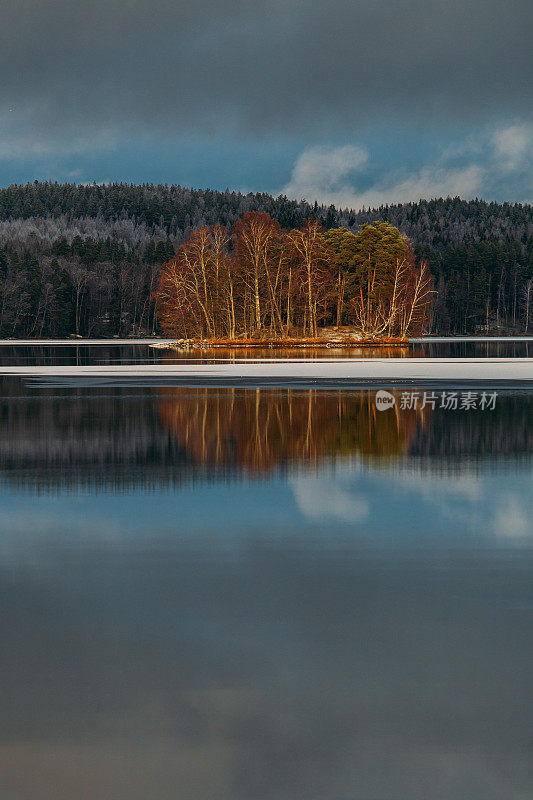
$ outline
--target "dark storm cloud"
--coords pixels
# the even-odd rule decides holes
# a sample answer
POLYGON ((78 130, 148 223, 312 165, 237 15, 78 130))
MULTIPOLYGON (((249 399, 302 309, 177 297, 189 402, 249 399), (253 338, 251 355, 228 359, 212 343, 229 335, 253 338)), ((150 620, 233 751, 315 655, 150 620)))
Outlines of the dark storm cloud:
POLYGON ((257 5, 241 0, 211 0, 200 5, 166 0, 98 1, 81 5, 67 0, 44 4, 38 0, 12 1, 3 9, 0 57, 3 142, 18 134, 38 136, 45 147, 47 137, 87 136, 108 130, 125 139, 143 132, 173 136, 199 129, 207 133, 225 130, 318 134, 335 131, 347 135, 380 118, 427 125, 466 119, 483 121, 527 116, 531 95, 532 53, 530 42, 532 16, 530 0, 425 0, 367 2, 340 0, 334 2, 271 0, 257 5))

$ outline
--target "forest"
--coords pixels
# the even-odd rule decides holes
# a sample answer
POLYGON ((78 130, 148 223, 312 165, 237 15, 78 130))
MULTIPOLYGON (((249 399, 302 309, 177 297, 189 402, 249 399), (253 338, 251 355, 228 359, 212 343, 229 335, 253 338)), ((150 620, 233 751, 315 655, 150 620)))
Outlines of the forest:
MULTIPOLYGON (((82 185, 39 182, 0 189, 0 337, 116 336, 149 335, 162 331, 155 310, 162 265, 172 261, 180 250, 200 229, 221 226, 230 237, 238 221, 250 213, 268 214, 283 231, 292 232, 315 222, 326 232, 343 228, 356 236, 366 223, 387 222, 411 240, 415 264, 428 263, 436 293, 428 325, 432 334, 525 333, 533 328, 533 214, 531 205, 491 203, 450 198, 354 211, 299 202, 263 194, 191 189, 178 186, 113 184, 82 185)), ((306 327, 337 319, 337 306, 329 291, 326 304, 318 296, 307 304, 306 327)), ((304 323, 303 297, 295 298, 300 328, 304 323)), ((270 325, 273 316, 269 313, 261 323, 270 325)), ((287 325, 286 313, 281 324, 287 325)))

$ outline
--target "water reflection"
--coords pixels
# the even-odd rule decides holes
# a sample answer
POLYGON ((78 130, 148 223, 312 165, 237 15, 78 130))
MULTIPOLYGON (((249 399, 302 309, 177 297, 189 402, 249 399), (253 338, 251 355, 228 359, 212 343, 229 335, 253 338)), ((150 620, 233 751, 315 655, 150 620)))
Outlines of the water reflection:
POLYGON ((252 348, 167 351, 144 345, 117 345, 111 340, 102 345, 75 344, 59 345, 31 345, 3 344, 0 348, 0 366, 21 365, 83 365, 149 363, 180 363, 184 361, 211 363, 223 360, 232 362, 243 359, 302 358, 308 359, 325 358, 419 358, 432 357, 447 358, 530 357, 533 353, 533 342, 515 341, 482 342, 478 341, 439 343, 429 342, 402 347, 363 347, 338 348, 333 346, 316 348, 252 348))
POLYGON ((298 463, 316 466, 329 457, 359 454, 384 458, 406 453, 417 427, 427 424, 430 409, 400 411, 397 404, 390 411, 380 412, 375 407, 375 392, 360 392, 308 390, 271 391, 258 389, 249 391, 175 388, 164 393, 160 402, 161 418, 165 426, 197 464, 230 465, 238 471, 266 472, 277 466, 298 463))
POLYGON ((372 392, 193 390, 30 390, 18 381, 3 382, 0 409, 0 589, 2 600, 0 666, 0 785, 6 800, 60 800, 106 798, 121 800, 291 800, 310 797, 314 800, 522 800, 533 795, 531 726, 533 635, 533 484, 530 393, 501 394, 495 412, 375 411, 372 392))
POLYGON ((301 358, 309 359, 342 357, 357 358, 373 357, 386 358, 425 357, 424 348, 419 346, 407 347, 370 347, 336 348, 332 347, 283 349, 279 348, 241 348, 237 349, 221 348, 170 351, 143 345, 115 345, 111 339, 108 344, 98 345, 77 344, 57 345, 0 345, 0 366, 19 365, 92 365, 122 363, 179 363, 185 361, 209 363, 222 360, 231 362, 244 359, 301 358))
POLYGON ((171 486, 202 479, 223 480, 290 472, 348 458, 361 458, 374 468, 392 463, 440 472, 460 471, 481 461, 495 463, 500 459, 529 460, 533 451, 532 398, 530 393, 500 393, 495 411, 448 411, 437 408, 400 409, 401 392, 394 392, 398 402, 388 411, 377 411, 374 391, 196 389, 99 389, 71 391, 30 390, 14 379, 4 379, 0 411, 0 477, 12 483, 41 491, 85 486, 113 490, 171 486))

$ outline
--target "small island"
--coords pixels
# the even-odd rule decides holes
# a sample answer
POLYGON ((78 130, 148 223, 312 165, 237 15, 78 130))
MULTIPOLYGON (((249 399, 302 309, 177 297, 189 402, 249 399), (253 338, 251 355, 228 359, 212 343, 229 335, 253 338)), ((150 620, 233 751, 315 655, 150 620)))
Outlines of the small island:
POLYGON ((230 230, 220 225, 199 227, 178 249, 174 257, 162 266, 158 290, 155 294, 158 318, 165 335, 176 338, 174 347, 295 347, 385 345, 396 346, 406 344, 409 336, 422 334, 427 328, 434 293, 432 277, 426 259, 417 260, 410 242, 397 228, 387 222, 376 221, 363 225, 356 235, 344 227, 325 230, 318 220, 308 219, 300 228, 285 230, 266 213, 248 212, 230 230))

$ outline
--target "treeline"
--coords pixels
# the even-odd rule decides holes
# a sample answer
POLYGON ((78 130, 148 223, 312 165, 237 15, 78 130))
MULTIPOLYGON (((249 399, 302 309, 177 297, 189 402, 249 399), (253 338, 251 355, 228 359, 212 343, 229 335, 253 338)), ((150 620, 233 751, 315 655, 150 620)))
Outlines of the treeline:
POLYGON ((417 255, 426 257, 436 281, 437 295, 432 326, 435 332, 463 334, 489 332, 502 332, 525 333, 533 329, 533 240, 530 236, 525 245, 515 241, 497 241, 491 240, 465 244, 456 248, 447 248, 442 254, 423 247, 416 247, 417 255))
POLYGON ((117 183, 86 185, 36 182, 0 189, 0 234, 3 239, 2 221, 31 221, 39 228, 44 220, 56 221, 57 225, 50 233, 55 238, 59 237, 58 227, 87 228, 87 235, 100 239, 110 235, 130 240, 139 236, 167 237, 184 241, 195 228, 217 224, 231 226, 248 211, 266 212, 285 228, 298 228, 309 218, 319 219, 326 229, 341 226, 351 229, 376 219, 389 222, 408 236, 411 241, 439 252, 471 242, 514 240, 525 245, 533 234, 532 206, 526 204, 488 203, 480 200, 468 201, 452 198, 394 205, 359 211, 290 200, 282 196, 275 198, 265 193, 247 193, 184 188, 178 185, 130 184, 117 183))
POLYGON ((356 234, 364 223, 377 220, 392 223, 413 242, 416 260, 427 259, 439 292, 431 322, 433 333, 473 333, 487 330, 524 332, 531 324, 533 261, 533 215, 531 206, 448 199, 391 206, 357 212, 258 194, 187 189, 179 186, 114 184, 85 186, 51 183, 37 183, 0 189, 0 336, 62 336, 72 334, 108 336, 156 332, 153 293, 159 281, 160 268, 197 229, 220 224, 229 232, 247 212, 267 213, 286 230, 300 229, 307 219, 318 221, 326 230, 344 227, 356 234))
MULTIPOLYGON (((153 294, 158 282, 161 262, 154 259, 144 262, 137 257, 112 257, 96 261, 94 254, 84 258, 74 252, 75 246, 68 248, 68 255, 55 256, 48 251, 44 254, 32 254, 31 250, 19 255, 18 251, 7 248, 0 252, 0 337, 60 337, 68 335, 98 336, 127 335, 134 333, 153 333, 157 330, 153 294)), ((90 243, 83 246, 83 251, 99 249, 98 245, 90 243)), ((122 246, 115 244, 108 249, 120 253, 122 246)))

